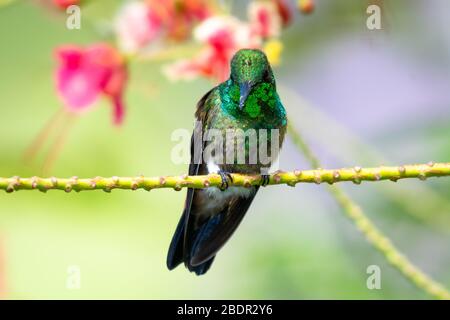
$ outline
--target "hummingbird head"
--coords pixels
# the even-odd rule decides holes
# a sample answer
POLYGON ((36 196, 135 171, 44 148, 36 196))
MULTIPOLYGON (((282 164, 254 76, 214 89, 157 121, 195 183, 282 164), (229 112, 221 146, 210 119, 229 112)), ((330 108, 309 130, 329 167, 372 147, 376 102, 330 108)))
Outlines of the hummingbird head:
POLYGON ((239 86, 240 92, 239 108, 242 110, 249 95, 253 87, 264 82, 274 84, 275 81, 271 67, 266 56, 262 51, 255 49, 240 49, 233 57, 231 61, 231 70, 230 79, 239 86))

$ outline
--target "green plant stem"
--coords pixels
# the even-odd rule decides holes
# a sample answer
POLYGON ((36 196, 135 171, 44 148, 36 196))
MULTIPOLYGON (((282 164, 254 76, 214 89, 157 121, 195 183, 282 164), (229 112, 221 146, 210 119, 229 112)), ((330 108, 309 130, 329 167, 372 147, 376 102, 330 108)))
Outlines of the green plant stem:
MULTIPOLYGON (((371 244, 384 255, 388 262, 397 269, 410 281, 430 295, 436 298, 450 300, 450 293, 445 287, 432 279, 426 274, 418 268, 401 253, 392 243, 373 223, 364 213, 358 204, 354 203, 346 193, 342 189, 337 186, 330 186, 329 190, 342 208, 346 216, 351 219, 356 226, 364 235, 371 244)), ((313 167, 321 167, 320 162, 298 132, 289 125, 288 131, 293 141, 305 156, 313 167)), ((401 172, 405 173, 404 169, 400 169, 401 172)), ((428 165, 432 168, 432 162, 428 165)))
MULTIPOLYGON (((101 177, 81 179, 77 177, 67 178, 42 178, 38 177, 24 178, 17 177, 5 178, 0 178, 0 188, 9 192, 21 190, 36 190, 45 191, 54 189, 69 192, 73 190, 78 191, 99 190, 110 191, 114 189, 143 189, 148 190, 160 188, 172 188, 176 190, 180 190, 187 187, 192 188, 221 187, 222 181, 220 175, 216 174, 199 176, 184 176, 138 177, 113 177, 107 178, 101 177)), ((278 171, 270 175, 268 185, 283 184, 294 186, 298 183, 327 183, 332 184, 338 182, 350 181, 357 184, 366 181, 372 182, 384 180, 398 181, 398 179, 413 178, 425 179, 431 177, 450 176, 450 163, 427 163, 429 164, 408 165, 389 167, 385 166, 370 168, 362 168, 358 167, 337 169, 333 170, 320 168, 312 170, 295 170, 291 172, 278 171)), ((250 175, 232 174, 233 181, 229 181, 229 186, 239 186, 248 187, 261 184, 261 175, 250 175)), ((317 159, 312 164, 319 167, 317 159)))

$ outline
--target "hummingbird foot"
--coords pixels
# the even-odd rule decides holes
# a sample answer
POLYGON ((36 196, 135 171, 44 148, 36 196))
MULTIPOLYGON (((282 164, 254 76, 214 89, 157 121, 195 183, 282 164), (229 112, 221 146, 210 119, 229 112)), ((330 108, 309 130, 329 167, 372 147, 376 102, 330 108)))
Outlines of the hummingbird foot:
POLYGON ((222 182, 219 188, 220 190, 224 191, 229 188, 229 184, 233 182, 233 179, 231 173, 223 171, 218 171, 219 176, 220 175, 222 182))
POLYGON ((270 175, 264 174, 262 174, 261 177, 261 183, 260 185, 264 187, 268 185, 270 181, 270 175))

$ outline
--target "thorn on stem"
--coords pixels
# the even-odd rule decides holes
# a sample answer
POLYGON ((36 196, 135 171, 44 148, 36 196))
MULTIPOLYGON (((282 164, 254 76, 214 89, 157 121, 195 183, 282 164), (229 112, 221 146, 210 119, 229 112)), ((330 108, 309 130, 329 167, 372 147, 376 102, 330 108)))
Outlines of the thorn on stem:
POLYGON ((300 170, 294 170, 294 174, 296 177, 300 177, 302 173, 302 171, 300 170))
POLYGON ((32 176, 31 183, 31 187, 32 189, 36 189, 37 187, 37 179, 38 179, 35 175, 33 178, 32 176))
POLYGON ((15 188, 13 183, 11 183, 7 186, 6 191, 7 193, 11 193, 15 191, 15 188))
MULTIPOLYGON (((315 174, 314 181, 316 184, 320 184, 322 181, 321 177, 316 172, 315 174)), ((318 170, 320 170, 319 168, 318 170)))
POLYGON ((333 178, 334 180, 338 180, 340 179, 340 175, 339 170, 338 172, 337 170, 333 172, 333 178))

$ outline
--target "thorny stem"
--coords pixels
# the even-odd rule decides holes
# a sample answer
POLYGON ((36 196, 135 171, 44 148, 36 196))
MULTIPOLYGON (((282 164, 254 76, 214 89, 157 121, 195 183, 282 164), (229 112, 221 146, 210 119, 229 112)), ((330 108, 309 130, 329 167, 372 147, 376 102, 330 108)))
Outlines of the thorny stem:
MULTIPOLYGON (((24 178, 17 177, 5 178, 0 178, 0 189, 10 192, 21 190, 35 190, 46 191, 52 189, 70 191, 104 190, 108 192, 114 189, 143 189, 148 190, 162 188, 172 188, 176 190, 180 190, 187 187, 192 188, 221 187, 222 181, 220 175, 215 174, 198 176, 174 176, 146 177, 142 176, 134 177, 112 177, 108 178, 100 177, 82 179, 77 177, 67 178, 42 178, 38 177, 24 178)), ((426 164, 408 165, 391 167, 385 166, 370 168, 355 167, 351 168, 333 169, 296 170, 289 172, 278 171, 270 175, 269 185, 284 184, 294 186, 298 183, 332 183, 348 181, 358 184, 364 181, 373 181, 389 180, 394 181, 407 178, 418 178, 423 180, 429 177, 435 177, 450 176, 450 163, 430 163, 426 164)), ((252 175, 232 174, 233 181, 229 182, 229 186, 239 186, 248 187, 261 184, 262 180, 260 175, 252 175)), ((318 159, 310 162, 318 167, 318 159)), ((310 159, 313 159, 313 155, 309 155, 310 159)))
MULTIPOLYGON (((450 300, 450 292, 440 284, 432 279, 426 274, 418 268, 394 246, 387 236, 382 233, 364 213, 358 204, 354 203, 344 191, 337 186, 329 186, 329 190, 344 211, 345 215, 353 221, 356 226, 373 246, 383 254, 390 264, 399 270, 405 277, 419 288, 436 298, 450 300)), ((292 126, 288 126, 288 130, 293 141, 296 145, 304 154, 313 167, 320 167, 320 162, 298 132, 292 126)), ((411 166, 401 166, 395 168, 402 178, 410 170, 411 166)), ((391 167, 382 167, 368 170, 373 174, 378 170, 379 176, 383 177, 383 168, 393 168, 391 167)), ((445 168, 443 172, 447 171, 450 163, 442 164, 445 168)), ((424 169, 423 165, 415 166, 419 171, 424 169)), ((394 175, 389 179, 397 180, 398 175, 394 175)), ((426 175, 421 174, 417 177, 424 179, 426 175)), ((367 172, 367 169, 360 169, 359 172, 367 172)), ((428 167, 434 167, 434 163, 429 163, 428 167)), ((389 169, 388 172, 393 173, 389 169)))

